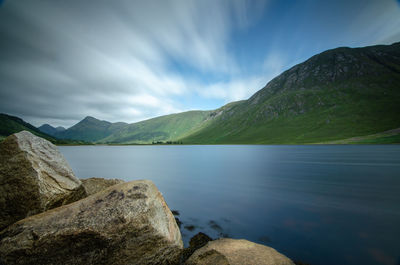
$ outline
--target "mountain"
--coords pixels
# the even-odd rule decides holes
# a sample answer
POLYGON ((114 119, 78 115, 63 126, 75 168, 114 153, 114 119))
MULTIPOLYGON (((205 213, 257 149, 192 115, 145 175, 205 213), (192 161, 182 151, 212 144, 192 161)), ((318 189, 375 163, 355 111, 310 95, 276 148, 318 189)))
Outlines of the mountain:
POLYGON ((14 133, 16 133, 25 130, 30 132, 36 135, 56 143, 56 139, 47 134, 42 132, 34 126, 24 121, 20 118, 13 116, 5 114, 0 113, 0 138, 4 138, 14 133))
POLYGON ((89 142, 69 140, 59 139, 56 138, 39 130, 39 129, 21 119, 21 118, 5 114, 0 113, 0 141, 11 134, 19 132, 24 130, 29 131, 34 134, 38 136, 46 139, 50 141, 54 144, 67 145, 71 145, 90 144, 89 142))
POLYGON ((200 130, 179 139, 186 143, 193 143, 200 144, 207 143, 220 144, 233 143, 238 144, 253 143, 272 144, 313 143, 330 141, 378 133, 400 127, 400 42, 390 45, 382 45, 359 48, 340 48, 329 50, 314 56, 306 61, 291 68, 272 80, 262 89, 248 99, 225 110, 218 110, 212 113, 207 121, 200 130))
POLYGON ((91 142, 95 142, 101 139, 108 137, 108 136, 126 126, 128 124, 121 122, 113 123, 106 121, 99 120, 93 117, 87 116, 82 120, 78 123, 64 131, 58 132, 54 135, 58 138, 62 139, 81 140, 91 142))
POLYGON ((62 132, 66 130, 65 128, 61 126, 57 127, 56 128, 48 124, 44 124, 41 126, 37 128, 42 132, 52 136, 56 136, 56 134, 62 132))
POLYGON ((400 142, 400 42, 389 45, 381 45, 358 48, 341 47, 323 52, 291 68, 272 80, 262 89, 246 100, 230 103, 218 109, 210 111, 191 111, 163 116, 131 124, 102 121, 91 117, 87 117, 67 130, 55 133, 56 138, 73 139, 101 143, 131 144, 136 143, 150 143, 154 141, 178 141, 187 144, 291 144, 314 143, 387 143, 400 142))
POLYGON ((135 143, 150 143, 154 141, 171 141, 185 136, 194 131, 207 121, 210 116, 211 111, 190 111, 182 113, 167 115, 139 122, 127 125, 105 138, 98 141, 101 143, 122 143, 126 144, 135 143))

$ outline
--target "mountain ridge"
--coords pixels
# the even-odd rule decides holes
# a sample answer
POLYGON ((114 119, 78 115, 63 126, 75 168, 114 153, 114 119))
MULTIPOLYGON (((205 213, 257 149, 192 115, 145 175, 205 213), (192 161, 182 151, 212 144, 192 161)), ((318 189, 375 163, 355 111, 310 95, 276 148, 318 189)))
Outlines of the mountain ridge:
POLYGON ((342 139, 350 137, 375 133, 399 127, 400 101, 400 43, 395 43, 391 45, 381 45, 358 48, 342 48, 332 49, 313 56, 304 62, 296 65, 270 81, 267 85, 241 104, 236 107, 230 118, 223 115, 215 122, 200 132, 179 140, 192 143, 202 143, 213 135, 220 136, 211 143, 308 143, 342 139))
MULTIPOLYGON (((246 100, 229 103, 215 110, 197 111, 189 111, 161 116, 130 124, 121 122, 113 123, 88 116, 73 126, 63 131, 54 133, 56 138, 82 140, 105 144, 145 144, 153 142, 176 141, 191 144, 295 144, 333 142, 354 137, 373 135, 400 127, 400 42, 389 45, 378 45, 358 48, 340 47, 319 53, 283 72, 246 100)), ((394 142, 399 137, 391 135, 394 142)))
POLYGON ((52 136, 41 131, 37 128, 29 123, 26 122, 22 119, 18 117, 2 113, 0 113, 0 141, 13 133, 17 133, 24 130, 28 131, 38 136, 48 140, 55 144, 90 144, 86 142, 76 141, 72 141, 68 140, 58 139, 52 136))
POLYGON ((57 133, 67 130, 62 126, 54 127, 48 124, 44 124, 38 127, 38 129, 42 132, 52 136, 55 137, 57 133))

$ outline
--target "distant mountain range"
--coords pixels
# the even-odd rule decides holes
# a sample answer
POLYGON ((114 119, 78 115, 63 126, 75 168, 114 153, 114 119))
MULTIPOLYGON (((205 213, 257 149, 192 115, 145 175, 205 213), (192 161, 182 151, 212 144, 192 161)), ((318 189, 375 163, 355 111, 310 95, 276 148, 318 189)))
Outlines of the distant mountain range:
MULTIPOLYGON (((25 130, 30 132, 38 136, 46 139, 56 144, 90 144, 89 142, 72 140, 66 139, 60 139, 53 136, 45 132, 40 130, 34 126, 24 121, 20 118, 13 116, 5 114, 0 113, 0 140, 1 140, 10 135, 14 133, 19 132, 25 130)), ((40 126, 44 131, 50 129, 46 126, 40 126)), ((51 128, 56 129, 54 128, 49 125, 51 128)))
POLYGON ((57 127, 54 127, 48 124, 44 124, 41 126, 37 128, 42 132, 52 136, 56 136, 56 134, 62 132, 66 130, 65 128, 61 126, 57 127))
POLYGON ((380 45, 361 48, 340 48, 329 50, 314 56, 302 63, 295 66, 273 79, 263 88, 247 100, 230 103, 216 110, 208 111, 191 111, 163 116, 131 124, 119 122, 113 123, 88 117, 68 129, 56 128, 46 124, 39 127, 40 131, 59 139, 70 139, 98 143, 130 144, 175 141, 191 144, 285 144, 308 143, 387 143, 400 142, 400 104, 400 42, 390 45, 380 45))

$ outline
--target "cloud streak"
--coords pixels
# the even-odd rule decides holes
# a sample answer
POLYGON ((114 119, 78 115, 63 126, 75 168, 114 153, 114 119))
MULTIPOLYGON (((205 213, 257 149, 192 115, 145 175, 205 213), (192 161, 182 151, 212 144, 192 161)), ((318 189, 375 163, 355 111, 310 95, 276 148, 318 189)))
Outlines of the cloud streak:
MULTIPOLYGON (((15 1, 4 1, 0 8, 0 111, 19 116, 36 125, 47 122, 53 125, 71 126, 87 115, 111 121, 133 122, 156 116, 192 109, 191 99, 196 98, 196 106, 209 106, 210 99, 216 107, 234 100, 246 99, 263 86, 275 76, 315 50, 310 50, 294 56, 301 48, 288 52, 276 36, 281 35, 289 28, 279 28, 274 31, 274 20, 268 20, 276 2, 272 1, 212 0, 198 1, 191 0, 139 1, 123 0, 115 1, 99 0, 77 1, 46 0, 40 1, 15 1), (257 52, 251 48, 252 38, 266 44, 257 52), (265 31, 266 26, 273 31, 265 31)), ((395 18, 398 13, 395 9, 383 17, 373 13, 373 5, 369 5, 361 15, 354 20, 351 31, 357 31, 370 16, 378 16, 367 33, 382 27, 382 31, 373 35, 374 41, 395 38, 400 20, 395 18), (382 26, 392 21, 392 26, 382 26)), ((380 14, 386 12, 393 2, 387 1, 385 6, 377 10, 380 14)), ((307 43, 302 42, 302 46, 306 47, 307 43)))

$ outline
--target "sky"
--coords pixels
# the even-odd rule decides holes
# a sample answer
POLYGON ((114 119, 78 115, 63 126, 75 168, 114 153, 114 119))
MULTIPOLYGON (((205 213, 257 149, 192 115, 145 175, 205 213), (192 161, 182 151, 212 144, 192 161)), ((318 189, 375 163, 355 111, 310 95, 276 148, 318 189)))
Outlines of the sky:
POLYGON ((122 121, 131 123, 162 115, 191 110, 208 110, 218 108, 229 102, 246 99, 266 85, 271 79, 293 66, 322 51, 342 46, 355 47, 382 44, 389 44, 400 41, 400 0, 337 0, 333 1, 309 0, 175 0, 144 1, 126 0, 0 0, 0 112, 17 116, 36 126, 46 123, 56 126, 71 126, 87 116, 113 122, 122 121))

